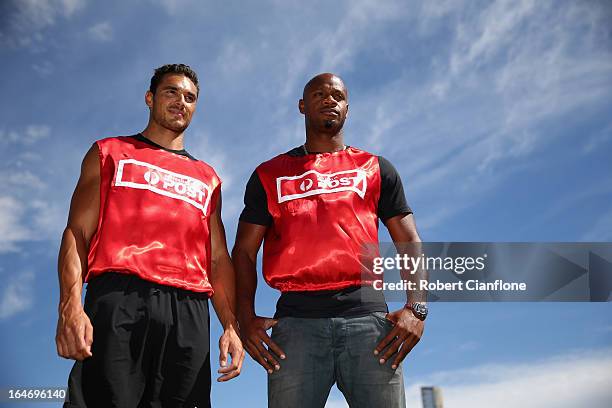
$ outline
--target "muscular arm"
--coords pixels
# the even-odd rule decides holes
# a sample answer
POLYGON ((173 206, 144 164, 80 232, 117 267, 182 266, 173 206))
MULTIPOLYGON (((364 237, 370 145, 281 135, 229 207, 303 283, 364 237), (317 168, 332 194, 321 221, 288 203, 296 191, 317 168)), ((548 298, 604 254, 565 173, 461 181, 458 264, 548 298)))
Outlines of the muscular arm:
POLYGON ((235 309, 236 309, 235 294, 235 278, 233 269, 226 243, 226 237, 224 227, 221 218, 221 196, 219 195, 218 202, 215 210, 211 215, 210 229, 211 233, 211 270, 209 276, 210 282, 214 290, 214 295, 211 299, 217 315, 224 329, 236 326, 235 309))
POLYGON ((232 253, 232 256, 236 271, 237 277, 237 302, 239 313, 239 318, 251 318, 255 316, 254 302, 257 285, 257 275, 256 266, 257 254, 264 238, 266 227, 261 225, 253 224, 241 221, 238 226, 237 235, 232 253))
MULTIPOLYGON (((392 217, 384 222, 396 247, 398 253, 407 255, 411 257, 418 257, 421 253, 421 240, 418 234, 413 214, 408 214, 392 217)), ((405 270, 401 271, 403 279, 415 282, 417 288, 419 279, 426 279, 426 273, 425 269, 421 269, 412 274, 405 270)), ((407 300, 409 303, 416 302, 426 302, 426 295, 425 291, 417 290, 407 292, 407 300)))
POLYGON ((84 272, 87 268, 87 257, 90 240, 96 230, 98 221, 100 202, 100 168, 98 147, 95 143, 87 153, 82 163, 80 176, 72 198, 67 225, 63 234, 58 259, 58 271, 60 294, 56 340, 58 354, 63 357, 80 360, 91 356, 91 346, 93 339, 93 329, 88 317, 84 312, 81 302, 84 272))
MULTIPOLYGON (((403 308, 387 315, 388 319, 394 323, 394 327, 376 347, 374 351, 375 356, 382 353, 379 363, 383 364, 392 357, 395 356, 391 367, 395 369, 420 340, 424 329, 424 322, 416 318, 410 309, 403 308)), ((412 214, 400 214, 385 221, 386 226, 399 253, 413 257, 420 256, 420 240, 412 214)), ((416 282, 424 277, 425 269, 417 271, 410 275, 410 271, 401 270, 402 278, 416 282)), ((407 298, 410 303, 415 301, 426 302, 426 293, 418 291, 408 291, 407 298)))
POLYGON ((244 357, 244 351, 237 332, 237 323, 235 315, 236 306, 235 287, 235 276, 230 257, 227 249, 225 232, 221 217, 221 196, 219 193, 218 202, 215 210, 211 215, 210 229, 211 235, 211 270, 209 276, 210 282, 214 290, 214 294, 211 299, 216 313, 225 331, 219 341, 220 355, 219 360, 221 368, 217 371, 221 375, 217 381, 227 381, 239 375, 244 357), (227 356, 228 352, 232 358, 232 364, 227 367, 227 356))
POLYGON ((238 227, 237 235, 232 255, 237 277, 237 297, 238 317, 245 348, 252 357, 270 373, 281 368, 277 358, 284 359, 286 354, 270 338, 266 331, 277 323, 274 319, 256 316, 254 302, 257 284, 256 258, 267 228, 261 225, 240 221, 238 227))

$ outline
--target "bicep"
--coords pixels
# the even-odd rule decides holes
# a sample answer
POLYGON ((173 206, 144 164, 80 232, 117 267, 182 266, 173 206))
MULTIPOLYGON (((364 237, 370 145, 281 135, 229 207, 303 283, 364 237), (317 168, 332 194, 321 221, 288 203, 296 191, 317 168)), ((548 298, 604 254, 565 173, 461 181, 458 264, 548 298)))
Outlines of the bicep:
POLYGON ((385 220, 385 224, 393 241, 396 243, 419 242, 420 238, 418 234, 413 214, 401 214, 385 220))
POLYGON ((216 203, 215 208, 211 215, 210 224, 211 246, 212 257, 215 259, 222 255, 227 255, 227 249, 225 231, 221 216, 222 202, 221 192, 220 189, 216 195, 216 203))
POLYGON ((250 259, 254 261, 264 238, 267 228, 266 226, 240 221, 238 226, 233 254, 237 254, 238 252, 247 254, 250 259))
POLYGON ((94 143, 85 156, 82 163, 80 176, 73 194, 71 202, 68 220, 68 227, 81 233, 87 243, 97 228, 100 205, 100 162, 98 146, 94 143))

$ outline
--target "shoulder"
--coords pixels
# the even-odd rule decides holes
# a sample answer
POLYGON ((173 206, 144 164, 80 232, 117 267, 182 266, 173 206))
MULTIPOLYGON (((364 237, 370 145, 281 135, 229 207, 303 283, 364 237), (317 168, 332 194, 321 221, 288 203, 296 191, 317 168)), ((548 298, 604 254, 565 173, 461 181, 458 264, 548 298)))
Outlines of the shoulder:
POLYGON ((384 157, 382 156, 377 156, 381 173, 384 174, 395 174, 398 172, 397 171, 391 162, 384 157))
POLYGON ((202 169, 206 171, 211 172, 216 174, 216 172, 213 166, 202 160, 195 158, 193 158, 194 163, 202 169))
POLYGON ((111 136, 96 140, 96 144, 101 145, 99 144, 121 143, 128 143, 132 144, 137 140, 132 136, 111 136))
POLYGON ((381 187, 383 192, 394 191, 401 187, 402 184, 401 177, 393 164, 383 156, 377 156, 378 161, 379 165, 379 170, 381 181, 381 187))
POLYGON ((295 158, 300 156, 298 150, 300 149, 297 147, 287 152, 278 155, 264 162, 257 166, 256 171, 257 173, 264 172, 280 167, 287 163, 291 162, 295 158))
POLYGON ((97 140, 94 144, 98 147, 101 153, 105 153, 115 147, 123 147, 133 145, 138 141, 132 136, 112 136, 97 140))
POLYGON ((204 175, 208 178, 214 179, 217 183, 221 184, 221 179, 213 166, 201 160, 193 158, 192 161, 200 173, 204 175))
POLYGON ((393 166, 383 157, 374 153, 365 150, 357 147, 352 146, 348 146, 347 149, 352 157, 356 159, 361 163, 366 163, 369 165, 378 165, 378 170, 381 176, 384 176, 388 172, 390 167, 393 171, 394 170, 393 166))
POLYGON ((363 149, 353 146, 348 146, 347 149, 352 155, 364 157, 369 158, 376 158, 380 157, 373 153, 363 149))

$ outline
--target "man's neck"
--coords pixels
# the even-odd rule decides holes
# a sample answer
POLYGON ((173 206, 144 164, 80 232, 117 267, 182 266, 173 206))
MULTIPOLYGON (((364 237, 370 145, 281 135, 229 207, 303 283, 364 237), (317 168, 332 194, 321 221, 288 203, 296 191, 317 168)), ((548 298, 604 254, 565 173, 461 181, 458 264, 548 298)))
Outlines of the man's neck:
POLYGON ((144 137, 165 148, 171 150, 184 150, 184 132, 178 133, 154 124, 149 123, 145 129, 141 133, 144 137))
POLYGON ((307 152, 317 153, 341 151, 346 147, 343 140, 343 132, 341 131, 333 135, 322 133, 309 132, 307 131, 305 147, 307 152))

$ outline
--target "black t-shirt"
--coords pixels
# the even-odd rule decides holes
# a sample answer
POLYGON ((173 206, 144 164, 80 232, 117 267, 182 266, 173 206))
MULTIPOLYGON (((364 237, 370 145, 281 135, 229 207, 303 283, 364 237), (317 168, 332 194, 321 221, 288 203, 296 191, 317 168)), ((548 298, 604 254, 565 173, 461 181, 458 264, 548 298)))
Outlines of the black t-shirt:
MULTIPOLYGON (((297 317, 317 318, 359 316, 374 312, 384 312, 388 311, 382 291, 375 290, 368 285, 357 287, 351 287, 340 290, 326 291, 307 291, 283 292, 277 303, 275 318, 290 316, 297 317)), ((390 218, 402 214, 408 214, 413 213, 406 201, 401 178, 391 163, 383 157, 378 156, 381 181, 381 187, 377 215, 383 222, 390 218)), ((274 220, 268 210, 266 192, 256 171, 254 171, 247 184, 244 199, 245 206, 240 216, 241 221, 270 227, 274 220)), ((286 152, 289 156, 298 157, 306 155, 302 145, 286 152)))

